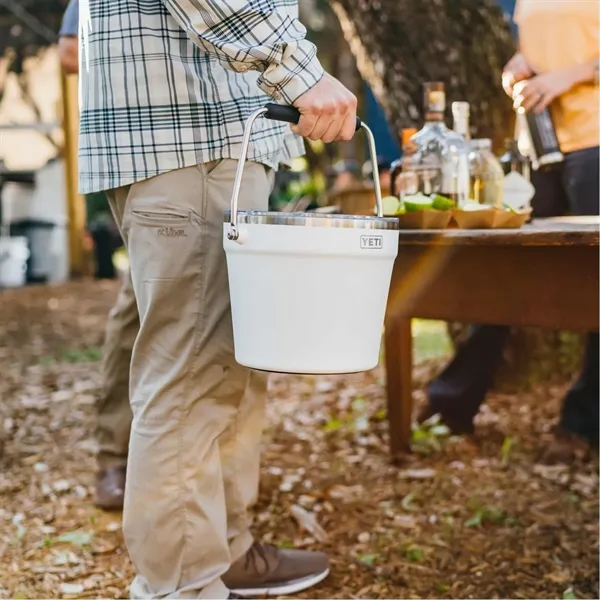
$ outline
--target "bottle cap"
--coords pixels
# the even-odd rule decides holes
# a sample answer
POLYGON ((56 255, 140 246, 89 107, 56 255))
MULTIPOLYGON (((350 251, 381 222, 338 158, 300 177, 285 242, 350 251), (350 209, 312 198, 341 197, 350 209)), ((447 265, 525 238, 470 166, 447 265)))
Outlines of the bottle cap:
POLYGON ((426 113, 444 113, 446 105, 445 87, 443 82, 429 82, 424 84, 424 108, 426 113))
POLYGON ((456 101, 452 103, 452 111, 453 115, 469 116, 470 112, 470 103, 463 101, 456 101))

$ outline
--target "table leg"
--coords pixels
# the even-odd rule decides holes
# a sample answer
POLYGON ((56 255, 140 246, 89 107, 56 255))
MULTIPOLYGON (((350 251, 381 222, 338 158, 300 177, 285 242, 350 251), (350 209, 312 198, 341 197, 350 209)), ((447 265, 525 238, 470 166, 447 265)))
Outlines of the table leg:
POLYGON ((387 386, 387 412, 388 416, 391 454, 393 461, 401 460, 402 456, 410 451, 412 412, 412 343, 411 320, 406 318, 397 318, 391 317, 386 321, 385 330, 385 355, 387 386))

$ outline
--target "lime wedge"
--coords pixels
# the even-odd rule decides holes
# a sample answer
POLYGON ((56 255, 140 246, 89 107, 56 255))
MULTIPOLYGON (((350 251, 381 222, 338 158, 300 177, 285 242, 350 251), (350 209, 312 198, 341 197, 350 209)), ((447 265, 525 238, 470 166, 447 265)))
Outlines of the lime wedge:
POLYGON ((415 194, 417 195, 407 196, 404 199, 404 206, 407 212, 415 212, 421 210, 428 209, 432 207, 433 202, 431 198, 422 194, 415 194))
POLYGON ((451 199, 447 197, 437 194, 435 194, 431 197, 433 198, 432 207, 433 209, 441 211, 446 211, 455 208, 455 202, 451 199))
POLYGON ((382 199, 383 208, 383 212, 384 216, 393 216, 397 213, 401 206, 400 202, 398 198, 394 196, 387 196, 382 199))

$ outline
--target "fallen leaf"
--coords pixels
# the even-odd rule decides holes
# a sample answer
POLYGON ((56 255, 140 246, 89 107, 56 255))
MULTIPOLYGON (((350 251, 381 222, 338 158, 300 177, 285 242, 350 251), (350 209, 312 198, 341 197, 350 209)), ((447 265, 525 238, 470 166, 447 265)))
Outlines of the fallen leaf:
POLYGON ((408 469, 400 472, 398 476, 402 479, 413 479, 418 480, 429 479, 435 477, 436 473, 435 469, 429 468, 424 468, 420 469, 408 469))
POLYGON ((80 594, 85 590, 84 585, 75 583, 61 583, 59 587, 62 594, 69 595, 76 595, 80 594))
POLYGON ((295 504, 290 507, 290 511, 300 526, 311 534, 321 543, 327 540, 327 532, 320 526, 314 513, 310 512, 298 505, 295 504))

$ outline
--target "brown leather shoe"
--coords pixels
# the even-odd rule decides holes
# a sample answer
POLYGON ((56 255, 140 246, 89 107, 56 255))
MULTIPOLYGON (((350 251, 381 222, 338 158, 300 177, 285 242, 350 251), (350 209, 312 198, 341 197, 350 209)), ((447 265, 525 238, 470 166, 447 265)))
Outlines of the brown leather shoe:
POLYGON ((324 553, 298 550, 280 549, 274 546, 258 543, 254 543, 247 553, 234 563, 222 578, 223 582, 233 594, 244 597, 278 596, 297 593, 315 585, 325 579, 329 573, 329 565, 327 557, 324 553))
POLYGON ((473 421, 459 415, 454 415, 434 411, 427 401, 420 409, 417 415, 417 422, 421 424, 430 419, 436 414, 440 414, 441 422, 448 427, 453 435, 472 435, 474 432, 474 425, 473 421))
POLYGON ((96 506, 105 510, 121 510, 123 507, 125 483, 126 466, 113 467, 102 470, 98 472, 96 482, 96 497, 95 502, 96 506))

